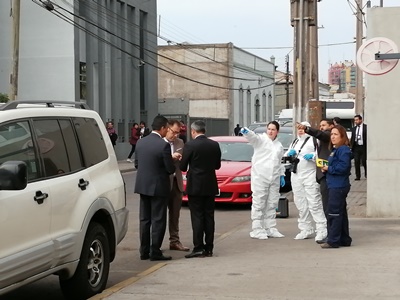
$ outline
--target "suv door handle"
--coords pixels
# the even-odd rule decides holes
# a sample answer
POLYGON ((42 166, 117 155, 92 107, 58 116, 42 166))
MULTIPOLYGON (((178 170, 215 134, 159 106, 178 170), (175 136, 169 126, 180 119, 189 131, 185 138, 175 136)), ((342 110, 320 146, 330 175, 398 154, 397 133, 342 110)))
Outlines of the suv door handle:
POLYGON ((86 188, 89 184, 90 183, 82 178, 80 179, 79 180, 78 187, 82 190, 86 190, 86 188))
POLYGON ((47 197, 48 199, 48 195, 47 193, 43 193, 39 190, 40 191, 36 191, 34 198, 34 199, 38 204, 42 204, 47 197))

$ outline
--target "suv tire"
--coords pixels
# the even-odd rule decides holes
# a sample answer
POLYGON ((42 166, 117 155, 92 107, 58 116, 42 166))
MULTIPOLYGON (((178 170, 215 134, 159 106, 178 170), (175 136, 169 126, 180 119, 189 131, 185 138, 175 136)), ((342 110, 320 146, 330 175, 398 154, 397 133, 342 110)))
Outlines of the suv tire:
POLYGON ((109 242, 107 234, 103 226, 93 221, 89 226, 83 245, 79 263, 74 275, 70 278, 66 280, 60 280, 61 290, 66 298, 76 300, 89 298, 94 295, 101 292, 105 289, 109 274, 110 260, 109 242))

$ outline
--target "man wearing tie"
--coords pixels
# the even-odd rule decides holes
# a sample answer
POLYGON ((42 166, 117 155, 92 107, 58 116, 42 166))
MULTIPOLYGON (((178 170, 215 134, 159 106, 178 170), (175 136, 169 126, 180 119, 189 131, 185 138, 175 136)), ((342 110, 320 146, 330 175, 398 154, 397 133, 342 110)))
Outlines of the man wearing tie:
POLYGON ((182 245, 179 235, 179 221, 182 202, 183 190, 183 181, 182 172, 179 167, 179 165, 182 155, 184 144, 183 140, 177 137, 180 135, 181 125, 180 121, 176 120, 170 120, 168 123, 169 127, 164 140, 170 144, 172 156, 175 167, 175 172, 170 177, 171 190, 169 195, 168 204, 168 226, 170 237, 169 236, 170 246, 170 250, 189 251, 190 249, 182 245))
POLYGON ((365 178, 367 178, 367 162, 366 164, 367 156, 367 125, 363 124, 363 120, 361 115, 356 115, 354 118, 354 122, 356 126, 352 128, 352 133, 350 142, 352 151, 354 156, 355 168, 356 176, 355 180, 360 180, 361 176, 361 172, 360 168, 361 162, 364 167, 365 178))
POLYGON ((153 130, 149 135, 138 140, 136 148, 135 165, 137 170, 135 188, 134 192, 140 194, 140 207, 139 211, 140 225, 140 259, 145 260, 149 259, 153 261, 166 260, 170 260, 172 256, 166 256, 162 254, 161 247, 165 234, 166 226, 167 201, 171 188, 169 176, 175 172, 175 166, 172 158, 170 145, 163 139, 166 135, 169 127, 168 120, 164 117, 159 115, 155 117, 152 126, 153 130))

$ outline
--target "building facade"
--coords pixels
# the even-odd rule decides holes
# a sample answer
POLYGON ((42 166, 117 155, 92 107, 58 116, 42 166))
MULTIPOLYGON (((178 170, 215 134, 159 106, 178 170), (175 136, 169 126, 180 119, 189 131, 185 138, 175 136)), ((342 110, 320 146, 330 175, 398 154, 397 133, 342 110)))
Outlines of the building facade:
POLYGON ((356 65, 351 61, 346 61, 338 63, 332 64, 328 70, 328 83, 333 86, 337 86, 338 87, 337 91, 342 93, 345 92, 355 93, 356 83, 356 65))
MULTIPOLYGON (((150 120, 158 113, 157 98, 157 37, 156 0, 145 1, 131 0, 105 0, 91 1, 55 0, 55 9, 70 21, 63 20, 44 8, 31 1, 21 1, 18 96, 16 100, 45 100, 84 101, 93 109, 97 111, 105 122, 112 120, 120 138, 116 150, 124 153, 131 123, 150 120)), ((10 17, 11 1, 0 1, 0 34, 2 38, 0 45, 0 93, 8 93, 10 89, 9 84, 9 77, 12 71, 12 17, 10 17)))
POLYGON ((186 120, 203 119, 211 120, 216 126, 209 126, 210 134, 218 134, 229 135, 233 133, 233 128, 238 124, 245 126, 254 122, 262 122, 274 120, 274 77, 275 67, 273 62, 263 59, 236 47, 232 43, 218 44, 162 46, 158 48, 160 69, 158 79, 159 113, 169 116, 185 116, 186 120))

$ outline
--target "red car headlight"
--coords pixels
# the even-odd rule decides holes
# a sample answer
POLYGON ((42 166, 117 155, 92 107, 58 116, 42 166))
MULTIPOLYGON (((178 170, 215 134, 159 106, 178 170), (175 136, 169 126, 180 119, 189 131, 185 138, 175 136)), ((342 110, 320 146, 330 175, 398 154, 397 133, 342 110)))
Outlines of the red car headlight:
POLYGON ((234 182, 246 182, 251 180, 251 176, 249 175, 247 176, 240 176, 236 177, 231 181, 234 182))

